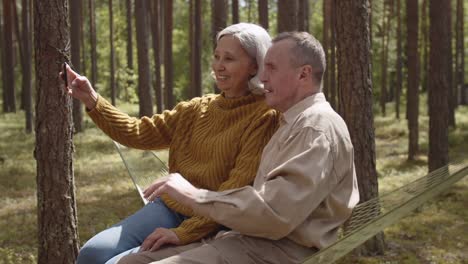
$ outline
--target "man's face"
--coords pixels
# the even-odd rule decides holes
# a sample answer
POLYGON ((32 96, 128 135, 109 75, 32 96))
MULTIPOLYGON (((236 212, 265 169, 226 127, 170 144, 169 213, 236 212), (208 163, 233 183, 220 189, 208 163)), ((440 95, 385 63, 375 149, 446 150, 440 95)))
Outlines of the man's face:
POLYGON ((291 48, 294 43, 290 40, 285 39, 273 44, 268 51, 265 58, 265 69, 261 75, 261 79, 264 84, 266 92, 265 96, 267 104, 273 108, 282 112, 284 112, 296 103, 298 102, 299 88, 298 82, 300 75, 299 67, 293 66, 291 62, 291 48))

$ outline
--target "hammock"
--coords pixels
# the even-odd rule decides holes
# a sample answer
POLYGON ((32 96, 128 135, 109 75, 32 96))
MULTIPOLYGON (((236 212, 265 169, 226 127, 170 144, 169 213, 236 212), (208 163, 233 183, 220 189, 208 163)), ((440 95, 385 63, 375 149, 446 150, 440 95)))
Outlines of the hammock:
MULTIPOLYGON (((468 160, 460 160, 448 164, 402 187, 360 204, 355 207, 351 216, 340 231, 340 238, 333 244, 321 250, 304 260, 303 264, 317 264, 332 263, 367 241, 388 226, 396 222, 433 197, 439 194, 464 177, 468 174, 468 160)), ((142 191, 158 177, 168 174, 166 158, 161 159, 157 156, 167 156, 167 152, 144 151, 128 148, 114 142, 117 149, 140 196, 146 205, 147 201, 143 196, 142 191)))

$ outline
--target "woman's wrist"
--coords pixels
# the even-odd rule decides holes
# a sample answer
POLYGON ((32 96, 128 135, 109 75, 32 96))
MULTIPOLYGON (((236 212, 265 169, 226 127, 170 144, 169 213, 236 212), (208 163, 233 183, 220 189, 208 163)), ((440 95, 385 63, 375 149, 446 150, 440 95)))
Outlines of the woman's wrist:
POLYGON ((97 105, 98 95, 95 91, 92 91, 89 97, 84 103, 86 107, 89 111, 93 110, 96 106, 97 105))

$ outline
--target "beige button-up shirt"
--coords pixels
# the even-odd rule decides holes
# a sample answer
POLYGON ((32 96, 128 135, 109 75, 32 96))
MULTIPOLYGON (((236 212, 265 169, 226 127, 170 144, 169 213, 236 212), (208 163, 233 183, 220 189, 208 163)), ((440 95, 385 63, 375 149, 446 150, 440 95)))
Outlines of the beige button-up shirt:
POLYGON ((323 93, 317 93, 299 102, 284 113, 282 124, 264 149, 258 172, 253 185, 221 192, 215 192, 204 190, 196 198, 195 212, 208 217, 244 235, 260 237, 276 240, 287 238, 302 246, 309 247, 323 248, 336 240, 338 227, 351 215, 352 209, 359 201, 359 196, 353 158, 353 148, 348 130, 344 121, 330 106, 323 93))

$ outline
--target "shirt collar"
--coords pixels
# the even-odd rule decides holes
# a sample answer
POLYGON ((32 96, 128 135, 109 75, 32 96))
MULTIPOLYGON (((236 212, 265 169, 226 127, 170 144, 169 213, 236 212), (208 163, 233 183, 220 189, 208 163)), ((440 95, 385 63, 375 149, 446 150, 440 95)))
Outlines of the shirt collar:
POLYGON ((319 92, 305 98, 299 102, 294 105, 285 112, 283 114, 283 118, 284 122, 288 124, 292 122, 296 119, 298 115, 314 104, 321 102, 326 102, 326 100, 325 95, 321 92, 319 92))

